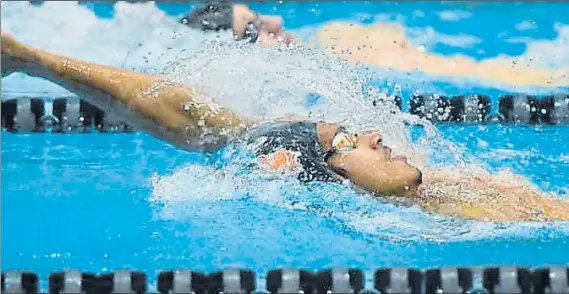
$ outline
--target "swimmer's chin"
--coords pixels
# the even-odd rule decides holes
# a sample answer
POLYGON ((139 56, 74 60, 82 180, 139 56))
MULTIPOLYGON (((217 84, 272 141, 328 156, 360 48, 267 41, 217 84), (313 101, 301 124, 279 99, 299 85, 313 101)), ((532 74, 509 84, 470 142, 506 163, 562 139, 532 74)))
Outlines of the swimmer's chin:
POLYGON ((416 169, 416 175, 412 182, 408 185, 406 185, 400 190, 394 193, 389 194, 383 196, 394 196, 408 198, 415 198, 419 196, 421 186, 423 182, 423 175, 421 171, 422 170, 416 169))

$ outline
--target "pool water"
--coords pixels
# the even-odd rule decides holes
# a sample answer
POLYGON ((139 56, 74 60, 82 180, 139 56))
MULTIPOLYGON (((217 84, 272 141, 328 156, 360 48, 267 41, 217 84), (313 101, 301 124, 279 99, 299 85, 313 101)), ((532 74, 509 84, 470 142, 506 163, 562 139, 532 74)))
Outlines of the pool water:
MULTIPOLYGON (((143 270, 150 274, 166 268, 188 267, 196 270, 211 271, 230 266, 254 268, 260 273, 281 266, 293 266, 317 269, 335 266, 355 266, 368 270, 382 266, 407 265, 421 268, 443 265, 511 264, 529 266, 549 264, 567 264, 569 260, 567 224, 529 226, 506 224, 494 224, 479 228, 462 221, 441 219, 418 231, 406 240, 398 231, 413 231, 412 223, 382 223, 381 219, 367 218, 361 207, 350 205, 351 199, 321 204, 322 198, 307 195, 301 199, 316 209, 297 209, 291 201, 286 205, 250 196, 221 197, 213 191, 203 198, 192 199, 192 191, 187 191, 188 199, 184 202, 160 203, 153 200, 153 174, 167 175, 190 163, 206 164, 204 155, 182 152, 145 134, 112 134, 67 135, 47 134, 19 135, 4 133, 2 143, 2 269, 31 269, 44 276, 53 271, 71 267, 96 272, 102 272, 124 267, 143 270), (442 231, 454 231, 452 236, 442 231)), ((482 157, 490 152, 503 155, 483 160, 493 167, 509 167, 528 176, 536 183, 550 183, 540 188, 564 194, 568 185, 569 158, 567 154, 569 129, 565 127, 549 127, 539 128, 504 126, 442 127, 446 135, 472 148, 474 154, 482 157), (483 149, 471 145, 477 143, 463 133, 471 133, 487 143, 483 149), (512 134, 506 138, 494 134, 503 132, 512 134)), ((371 209, 395 211, 404 217, 417 218, 418 210, 393 208, 375 198, 357 201, 371 209)))
MULTIPOLYGON (((444 265, 473 265, 504 264, 530 266, 569 263, 569 224, 565 222, 504 224, 468 221, 427 214, 418 208, 396 206, 339 185, 314 183, 304 187, 289 179, 262 179, 253 175, 239 175, 230 163, 220 170, 214 167, 231 150, 226 149, 210 157, 203 154, 181 151, 144 133, 126 134, 14 134, 2 132, 2 271, 13 269, 29 269, 45 277, 51 272, 71 267, 99 273, 124 268, 146 271, 153 284, 158 270, 183 267, 205 272, 228 267, 253 268, 261 277, 267 270, 283 266, 319 269, 335 266, 353 266, 365 270, 367 282, 371 282, 371 271, 376 267, 403 265, 423 268, 444 265)), ((462 32, 479 35, 484 53, 443 43, 430 49, 443 54, 466 53, 481 59, 502 53, 521 54, 524 46, 495 37, 503 29, 512 34, 511 27, 523 20, 532 18, 540 24, 537 32, 529 30, 524 37, 556 38, 552 28, 555 22, 566 24, 567 3, 552 11, 546 4, 538 3, 516 9, 526 14, 506 19, 494 15, 500 11, 493 3, 479 10, 477 16, 449 24, 427 10, 460 9, 453 4, 426 3, 374 4, 374 10, 364 4, 339 3, 322 3, 318 6, 300 7, 294 3, 276 10, 269 4, 257 5, 261 11, 281 14, 293 29, 303 28, 309 16, 314 24, 341 17, 340 12, 355 15, 361 10, 388 13, 395 19, 398 14, 406 15, 405 24, 412 27, 434 26, 446 34, 462 32), (425 11, 426 17, 411 18, 417 10, 425 11), (487 30, 474 25, 485 19, 487 30)), ((480 161, 491 171, 506 169, 525 176, 543 190, 565 197, 569 191, 569 126, 457 125, 449 124, 436 127, 443 137, 459 146, 465 154, 480 161)), ((478 88, 442 83, 419 83, 405 88, 422 87, 442 88, 450 94, 474 90, 478 94, 478 88)), ((111 19, 116 15, 111 4, 87 3, 98 19, 111 19)), ((158 4, 162 12, 176 15, 186 10, 188 5, 158 4)), ((33 85, 3 80, 1 87, 35 89, 33 85)), ((424 136, 424 130, 413 126, 411 132, 414 141, 424 136)), ((369 18, 359 15, 363 23, 370 22, 369 18)), ((484 92, 494 94, 498 91, 485 88, 484 92)), ((381 88, 385 80, 380 76, 378 80, 381 88)), ((47 289, 45 278, 41 288, 47 289)))

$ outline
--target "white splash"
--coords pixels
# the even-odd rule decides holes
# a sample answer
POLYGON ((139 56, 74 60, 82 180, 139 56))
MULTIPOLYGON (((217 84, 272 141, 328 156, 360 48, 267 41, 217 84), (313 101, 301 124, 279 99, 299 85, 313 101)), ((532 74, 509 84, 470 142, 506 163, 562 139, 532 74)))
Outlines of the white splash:
MULTIPOLYGON (((331 61, 321 53, 306 47, 286 48, 261 48, 247 44, 231 42, 229 34, 205 35, 177 24, 177 20, 161 12, 153 2, 135 3, 116 2, 113 19, 99 19, 88 9, 73 2, 47 2, 38 7, 31 6, 26 2, 2 2, 2 27, 27 44, 54 52, 105 64, 146 71, 162 73, 173 80, 192 85, 199 85, 219 102, 245 115, 261 117, 273 117, 289 113, 341 123, 354 130, 375 128, 383 131, 386 143, 397 152, 413 152, 420 158, 430 154, 432 149, 445 149, 460 159, 462 153, 460 147, 445 141, 429 123, 397 111, 391 102, 379 108, 371 108, 370 99, 388 100, 400 85, 394 85, 386 91, 374 92, 367 88, 368 81, 398 74, 389 71, 356 69, 341 61, 331 61), (411 142, 405 122, 425 125, 428 135, 414 146, 411 142), (321 102, 314 105, 307 105, 306 96, 312 93, 322 97, 321 102)), ((331 216, 361 232, 403 239, 426 238, 436 240, 474 239, 495 236, 499 225, 456 220, 428 215, 415 207, 397 207, 338 185, 307 186, 286 178, 271 178, 255 172, 241 173, 242 165, 230 163, 222 169, 194 164, 182 167, 171 175, 157 175, 152 178, 153 191, 148 200, 156 206, 158 218, 182 220, 191 213, 191 203, 249 197, 253 200, 288 209, 306 209, 322 216, 331 216)), ((62 89, 40 80, 18 75, 14 75, 2 80, 2 91, 50 91, 65 93, 62 89)), ((531 234, 531 229, 539 225, 506 226, 501 232, 520 234, 531 234)), ((406 77, 405 81, 429 88, 429 80, 420 74, 406 77)), ((304 28, 305 39, 313 30, 304 28)))
POLYGON ((438 15, 441 20, 451 22, 457 22, 463 19, 466 19, 472 17, 472 13, 468 11, 456 9, 457 10, 445 10, 437 12, 438 15))

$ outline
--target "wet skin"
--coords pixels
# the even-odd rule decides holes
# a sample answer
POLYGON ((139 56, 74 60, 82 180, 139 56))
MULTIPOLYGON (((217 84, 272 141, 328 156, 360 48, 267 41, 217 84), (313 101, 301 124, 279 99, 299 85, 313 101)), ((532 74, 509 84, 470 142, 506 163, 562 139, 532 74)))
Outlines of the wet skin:
MULTIPOLYGON (((387 146, 383 145, 382 135, 378 132, 366 132, 368 133, 357 134, 357 142, 353 150, 338 152, 328 159, 328 163, 337 170, 343 170, 343 174, 354 184, 370 192, 381 195, 392 195, 411 196, 415 194, 419 185, 422 183, 422 174, 420 170, 413 166, 407 163, 407 158, 399 156, 392 156, 391 149, 387 146)), ((339 124, 319 123, 317 128, 319 139, 325 151, 331 150, 331 141, 341 128, 339 124)))

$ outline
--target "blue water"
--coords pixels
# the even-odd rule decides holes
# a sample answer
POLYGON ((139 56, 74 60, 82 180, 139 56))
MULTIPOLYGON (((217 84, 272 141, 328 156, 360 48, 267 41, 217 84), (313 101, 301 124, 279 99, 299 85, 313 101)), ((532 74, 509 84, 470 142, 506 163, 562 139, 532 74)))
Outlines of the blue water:
MULTIPOLYGON (((193 162, 204 164, 204 155, 183 152, 144 134, 90 135, 58 135, 54 134, 18 135, 3 133, 2 148, 2 269, 32 269, 41 274, 68 267, 73 267, 98 272, 124 267, 144 270, 151 274, 163 268, 187 267, 208 271, 230 266, 250 267, 262 272, 272 268, 288 265, 318 269, 335 265, 356 266, 366 270, 381 266, 405 265, 427 267, 445 264, 511 264, 537 266, 545 264, 569 264, 568 235, 543 227, 533 232, 531 237, 506 234, 475 240, 434 241, 424 240, 392 240, 388 234, 363 232, 331 214, 278 207, 248 197, 211 201, 197 201, 185 207, 188 211, 175 220, 156 217, 160 207, 148 201, 152 188, 150 180, 153 174, 168 174, 185 164, 193 162)), ((456 133, 456 128, 448 128, 447 136, 476 150, 469 132, 489 144, 485 151, 473 151, 478 155, 502 148, 521 151, 505 160, 483 159, 493 167, 509 167, 530 177, 537 183, 550 182, 543 189, 556 191, 568 186, 569 159, 559 160, 559 154, 567 155, 568 145, 569 127, 545 128, 537 131, 531 128, 492 126, 482 130, 476 125, 456 133), (511 133, 505 140, 499 133, 511 133)))
MULTIPOLYGON (((174 174, 182 167, 193 163, 206 166, 210 160, 202 154, 184 152, 145 134, 110 134, 68 135, 46 134, 21 135, 2 133, 2 270, 30 269, 45 277, 50 272, 67 268, 77 268, 88 271, 102 272, 124 267, 146 271, 151 276, 161 269, 181 267, 210 271, 230 266, 249 267, 262 274, 273 267, 292 266, 319 269, 332 266, 355 266, 367 270, 383 266, 406 265, 424 268, 441 265, 511 264, 533 266, 548 264, 569 264, 569 234, 557 226, 550 225, 512 230, 510 225, 492 225, 488 231, 471 234, 477 227, 476 222, 442 219, 422 214, 417 210, 394 207, 379 200, 356 195, 344 187, 311 187, 302 195, 289 195, 291 191, 283 191, 285 206, 265 201, 247 193, 231 198, 218 198, 213 191, 210 199, 199 199, 187 202, 174 202, 175 207, 165 207, 171 203, 153 201, 153 177, 174 174), (377 221, 361 225, 367 216, 379 217, 383 214, 394 213, 409 221, 400 225, 418 225, 417 230, 377 221), (299 197, 310 209, 295 209, 293 203, 299 197), (339 194, 328 199, 322 195, 330 191, 339 194), (451 237, 440 232, 457 230, 451 237)), ((472 4, 421 2, 318 3, 254 4, 261 11, 283 15, 290 29, 319 24, 333 19, 354 17, 358 12, 405 14, 404 24, 409 27, 433 26, 436 30, 447 34, 462 33, 474 35, 483 41, 476 46, 486 49, 482 53, 474 49, 436 45, 431 50, 443 54, 464 53, 479 59, 495 56, 500 53, 519 54, 525 50, 525 44, 507 42, 502 36, 554 39, 554 23, 569 23, 569 3, 472 4), (435 12, 442 9, 472 9, 473 17, 450 23, 441 21, 435 12), (514 25, 530 18, 540 25, 534 30, 519 31, 513 29, 514 25), (416 10, 424 11, 425 18, 413 18, 411 13, 416 10)), ((527 177, 542 189, 565 196, 569 184, 569 127, 463 126, 438 126, 444 137, 456 143, 493 170, 508 168, 527 177)), ((110 3, 85 3, 101 18, 113 18, 113 8, 110 3)), ((188 4, 160 3, 158 7, 173 16, 187 11, 188 4)), ((448 92, 460 92, 465 90, 442 82, 438 87, 448 92)), ((423 136, 421 129, 412 129, 413 138, 423 136)), ((492 89, 473 89, 491 94, 499 93, 492 89)), ((360 15, 364 24, 372 19, 360 15)), ((378 77, 380 85, 385 81, 378 77)))

